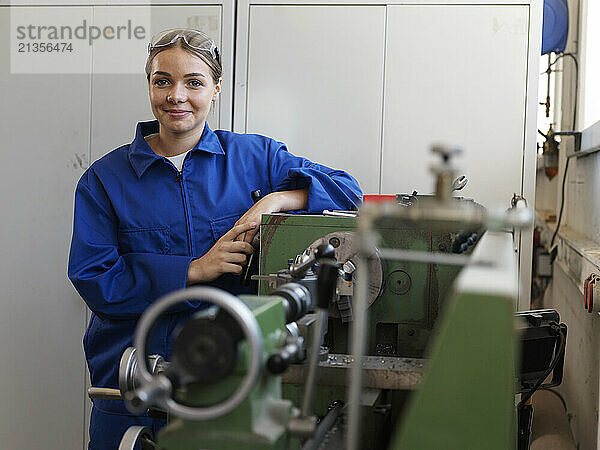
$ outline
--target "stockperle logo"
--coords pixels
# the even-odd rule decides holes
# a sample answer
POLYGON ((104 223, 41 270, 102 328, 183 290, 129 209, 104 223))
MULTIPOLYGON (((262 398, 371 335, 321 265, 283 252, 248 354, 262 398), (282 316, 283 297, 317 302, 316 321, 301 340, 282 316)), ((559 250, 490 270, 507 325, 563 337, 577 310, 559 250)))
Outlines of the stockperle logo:
POLYGON ((150 28, 150 7, 106 6, 80 6, 30 7, 10 7, 11 59, 11 73, 36 74, 57 74, 126 73, 143 74, 147 45, 151 35, 150 28))

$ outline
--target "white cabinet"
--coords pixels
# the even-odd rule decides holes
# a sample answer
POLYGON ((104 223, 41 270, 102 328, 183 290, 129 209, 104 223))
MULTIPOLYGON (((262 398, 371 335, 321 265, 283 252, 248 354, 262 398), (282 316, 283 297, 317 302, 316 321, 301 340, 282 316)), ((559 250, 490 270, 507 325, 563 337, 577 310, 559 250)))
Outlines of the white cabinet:
POLYGON ((381 187, 383 193, 416 191, 429 194, 433 188, 428 161, 436 161, 430 153, 431 144, 438 142, 460 145, 464 153, 453 162, 470 181, 460 195, 471 197, 487 206, 508 206, 513 193, 521 193, 523 173, 528 36, 529 8, 524 5, 457 5, 413 6, 389 6, 387 28, 383 156, 381 187))
POLYGON ((265 134, 286 143, 291 152, 329 166, 348 170, 357 178, 365 191, 377 191, 380 172, 381 126, 385 21, 385 7, 355 6, 280 6, 258 5, 250 7, 247 80, 245 119, 235 124, 236 131, 265 134))

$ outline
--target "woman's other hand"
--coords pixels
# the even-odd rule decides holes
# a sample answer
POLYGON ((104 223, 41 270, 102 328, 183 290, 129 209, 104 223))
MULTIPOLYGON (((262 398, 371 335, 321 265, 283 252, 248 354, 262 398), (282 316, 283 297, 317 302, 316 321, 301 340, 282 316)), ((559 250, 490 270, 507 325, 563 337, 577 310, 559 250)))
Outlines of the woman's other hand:
MULTIPOLYGON (((250 223, 260 223, 262 214, 269 214, 277 212, 304 209, 306 208, 308 191, 307 189, 301 189, 299 190, 272 192, 261 199, 256 203, 236 222, 235 226, 250 223)), ((244 233, 240 233, 236 239, 251 243, 259 228, 257 227, 244 233)))
POLYGON ((187 283, 190 284, 213 281, 220 276, 227 273, 232 273, 238 275, 242 273, 242 267, 246 264, 247 256, 253 252, 253 247, 248 243, 241 239, 236 240, 240 235, 251 232, 255 233, 257 228, 257 223, 251 221, 237 224, 233 227, 219 239, 205 255, 192 261, 188 269, 188 274, 187 283))

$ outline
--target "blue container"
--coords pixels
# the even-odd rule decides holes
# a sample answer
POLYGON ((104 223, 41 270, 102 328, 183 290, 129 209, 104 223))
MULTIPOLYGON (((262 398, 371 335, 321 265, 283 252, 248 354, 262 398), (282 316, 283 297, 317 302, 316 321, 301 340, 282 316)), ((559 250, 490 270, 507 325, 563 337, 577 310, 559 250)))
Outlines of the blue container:
POLYGON ((567 0, 544 0, 543 19, 542 46, 541 55, 553 52, 559 53, 565 51, 568 33, 568 9, 567 0))

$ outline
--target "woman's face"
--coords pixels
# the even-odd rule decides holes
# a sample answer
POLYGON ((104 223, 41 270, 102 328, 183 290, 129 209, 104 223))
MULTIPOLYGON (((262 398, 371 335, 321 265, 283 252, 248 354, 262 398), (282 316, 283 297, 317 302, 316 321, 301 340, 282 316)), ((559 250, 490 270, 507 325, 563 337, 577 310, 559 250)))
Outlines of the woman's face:
POLYGON ((176 133, 184 133, 204 128, 204 123, 210 109, 211 102, 216 99, 221 90, 221 79, 217 84, 213 81, 209 66, 198 57, 179 47, 173 47, 157 54, 152 61, 149 83, 149 94, 151 106, 154 115, 162 127, 169 131, 176 133))

